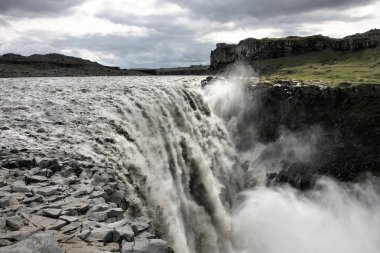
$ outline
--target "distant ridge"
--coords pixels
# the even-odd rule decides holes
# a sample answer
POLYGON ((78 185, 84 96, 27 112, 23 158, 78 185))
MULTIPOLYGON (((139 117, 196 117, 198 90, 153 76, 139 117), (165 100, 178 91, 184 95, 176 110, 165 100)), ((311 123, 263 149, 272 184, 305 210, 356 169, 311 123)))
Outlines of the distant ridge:
POLYGON ((74 76, 109 76, 132 75, 146 75, 143 73, 138 71, 121 69, 118 67, 111 67, 102 65, 96 62, 93 62, 79 58, 58 54, 45 54, 47 55, 36 54, 29 56, 24 56, 10 53, 0 56, 0 77, 51 77, 74 76))
POLYGON ((17 54, 8 53, 0 56, 0 78, 21 77, 52 77, 75 76, 118 76, 141 75, 203 75, 208 73, 209 66, 195 65, 188 67, 149 69, 123 69, 116 67, 105 66, 95 62, 75 57, 58 54, 47 54, 43 55, 39 54, 35 54, 30 56, 24 56, 17 54))

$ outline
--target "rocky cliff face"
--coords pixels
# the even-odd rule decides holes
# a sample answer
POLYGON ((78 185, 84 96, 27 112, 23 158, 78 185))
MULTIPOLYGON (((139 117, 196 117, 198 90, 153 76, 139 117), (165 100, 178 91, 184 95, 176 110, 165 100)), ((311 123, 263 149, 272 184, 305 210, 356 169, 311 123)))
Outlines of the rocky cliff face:
POLYGON ((217 48, 211 52, 210 63, 211 70, 220 70, 224 68, 228 65, 236 61, 241 61, 249 64, 254 62, 255 60, 276 58, 296 55, 318 51, 330 48, 336 51, 353 51, 375 47, 380 44, 380 29, 374 29, 361 34, 357 34, 340 39, 331 38, 320 35, 301 37, 292 36, 278 39, 268 39, 270 38, 258 39, 250 38, 240 41, 239 44, 229 44, 221 43, 217 44, 217 48))
POLYGON ((277 81, 275 85, 244 85, 237 105, 224 110, 221 115, 229 124, 237 148, 250 162, 251 166, 259 169, 262 165, 266 168, 275 168, 273 173, 268 176, 272 182, 287 182, 299 188, 307 188, 320 175, 328 175, 343 181, 354 180, 368 171, 378 175, 380 167, 380 124, 380 85, 360 85, 336 87, 323 87, 311 84, 305 84, 289 81, 277 81))

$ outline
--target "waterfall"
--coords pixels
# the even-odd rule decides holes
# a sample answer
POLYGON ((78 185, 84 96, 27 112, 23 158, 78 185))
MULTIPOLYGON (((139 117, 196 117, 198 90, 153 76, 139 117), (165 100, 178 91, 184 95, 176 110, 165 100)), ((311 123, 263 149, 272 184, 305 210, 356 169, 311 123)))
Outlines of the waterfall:
POLYGON ((256 139, 255 124, 244 125, 246 118, 242 111, 255 109, 255 101, 238 82, 225 80, 202 90, 200 84, 202 77, 92 77, 88 78, 63 78, 9 79, 1 102, 3 115, 6 120, 7 135, 2 145, 12 148, 35 150, 47 156, 58 157, 73 157, 100 164, 115 171, 128 196, 124 207, 131 217, 151 218, 154 226, 177 253, 280 253, 284 252, 347 253, 355 252, 376 253, 380 247, 380 192, 378 179, 369 175, 361 182, 343 183, 323 177, 316 180, 315 186, 303 192, 286 185, 267 186, 267 174, 278 170, 282 159, 308 161, 319 148, 319 136, 323 134, 323 129, 316 127, 299 132, 283 131, 273 143, 259 143, 256 139), (10 108, 16 108, 18 113, 9 113, 10 108), (237 143, 243 143, 242 148, 237 147, 237 143), (239 129, 245 133, 239 135, 239 129))
POLYGON ((214 252, 230 252, 230 218, 226 209, 231 203, 234 195, 239 186, 239 169, 236 163, 236 154, 228 133, 221 120, 212 113, 199 92, 199 85, 192 83, 179 85, 175 83, 159 83, 129 85, 123 88, 123 94, 117 94, 117 110, 113 112, 107 112, 108 117, 113 121, 115 131, 120 135, 117 139, 118 147, 124 160, 123 173, 132 177, 134 182, 139 182, 136 186, 140 188, 149 206, 148 214, 156 220, 162 232, 170 242, 176 252, 197 252, 201 253, 214 252))

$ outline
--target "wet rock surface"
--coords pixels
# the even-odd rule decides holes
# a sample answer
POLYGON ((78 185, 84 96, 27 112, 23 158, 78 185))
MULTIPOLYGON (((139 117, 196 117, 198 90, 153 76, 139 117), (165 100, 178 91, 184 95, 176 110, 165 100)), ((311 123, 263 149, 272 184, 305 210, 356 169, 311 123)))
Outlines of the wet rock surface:
MULTIPOLYGON (((317 178, 324 175, 332 177, 340 181, 354 181, 369 172, 375 175, 380 176, 380 86, 376 84, 364 84, 329 87, 316 83, 307 83, 296 81, 276 80, 271 85, 252 82, 240 83, 243 95, 240 99, 241 106, 233 107, 219 114, 228 122, 232 120, 233 124, 231 131, 238 149, 243 153, 252 154, 250 157, 257 163, 252 166, 260 167, 261 163, 268 167, 273 167, 277 170, 268 173, 268 184, 287 183, 297 188, 307 189, 313 186, 317 178)), ((203 88, 208 90, 207 86, 218 85, 218 82, 225 82, 225 79, 215 78, 208 78, 203 81, 203 88)))
POLYGON ((1 217, 13 217, 1 222, 2 233, 7 236, 0 241, 4 247, 29 237, 31 232, 52 230, 63 252, 120 252, 122 241, 133 241, 135 237, 151 239, 166 239, 172 248, 179 247, 175 239, 179 237, 185 238, 184 233, 169 235, 168 230, 176 230, 179 222, 188 223, 191 219, 173 220, 180 208, 169 210, 172 199, 176 196, 188 196, 189 200, 185 199, 175 204, 182 205, 192 200, 190 195, 179 193, 175 181, 167 188, 162 186, 162 182, 171 177, 172 172, 167 166, 170 162, 162 158, 173 151, 178 153, 178 158, 182 160, 177 140, 164 138, 178 130, 206 147, 206 140, 201 136, 208 133, 208 126, 217 124, 202 111, 207 111, 207 106, 195 91, 202 77, 88 77, 84 78, 69 77, 65 78, 20 78, 0 79, 2 90, 0 102, 0 130, 0 197, 1 217), (14 216, 20 216, 25 224, 18 230, 20 223, 14 216), (123 225, 113 223, 124 221, 123 225), (11 239, 11 234, 19 240, 11 239))
POLYGON ((0 153, 0 179, 2 183, 0 190, 0 253, 22 252, 31 253, 47 252, 51 253, 74 252, 172 252, 166 241, 159 240, 149 219, 142 217, 134 217, 128 210, 129 199, 126 189, 122 187, 115 173, 108 167, 96 164, 82 163, 78 161, 52 158, 26 157, 19 153, 15 154, 8 150, 2 149, 0 153), (45 169, 52 170, 45 176, 39 176, 45 169), (115 192, 119 193, 119 199, 113 196, 115 192), (112 187, 112 191, 106 191, 108 186, 112 187), (141 245, 128 247, 125 245, 141 245))

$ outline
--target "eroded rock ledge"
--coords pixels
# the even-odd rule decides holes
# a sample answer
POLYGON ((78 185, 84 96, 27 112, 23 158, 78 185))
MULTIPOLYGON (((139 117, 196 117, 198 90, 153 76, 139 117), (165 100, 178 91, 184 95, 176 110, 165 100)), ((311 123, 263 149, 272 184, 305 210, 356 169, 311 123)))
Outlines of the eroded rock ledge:
POLYGON ((367 32, 346 37, 342 39, 335 39, 320 35, 304 37, 291 36, 284 38, 273 39, 269 38, 259 39, 249 38, 241 41, 237 44, 218 43, 216 49, 211 52, 210 61, 210 69, 216 71, 222 70, 228 65, 237 61, 240 61, 251 65, 255 60, 276 58, 296 55, 319 51, 326 49, 332 49, 335 51, 355 51, 368 48, 373 48, 380 45, 380 29, 374 29, 367 32))
POLYGON ((172 252, 166 241, 162 240, 150 221, 145 217, 137 217, 129 204, 128 194, 112 167, 69 159, 44 158, 28 155, 22 150, 12 150, 0 149, 0 253, 21 252, 27 253, 48 252, 65 252, 69 253, 80 252, 98 253, 103 252, 172 252))
MULTIPOLYGON (((268 184, 288 183, 297 188, 306 189, 312 186, 318 177, 327 175, 341 181, 354 181, 364 176, 367 172, 380 176, 380 84, 359 84, 355 85, 343 84, 339 86, 329 87, 317 82, 310 82, 277 80, 270 83, 245 80, 241 83, 244 95, 238 101, 242 106, 236 108, 232 107, 221 115, 227 122, 232 119, 234 123, 231 130, 237 148, 243 153, 248 154, 257 147, 261 146, 262 152, 256 153, 254 158, 255 166, 262 164, 269 164, 282 170, 268 174, 268 184)), ((221 82, 226 79, 209 77, 202 82, 203 87, 221 82)))

